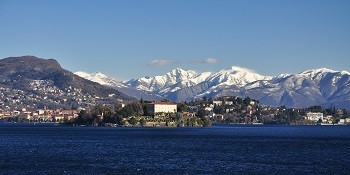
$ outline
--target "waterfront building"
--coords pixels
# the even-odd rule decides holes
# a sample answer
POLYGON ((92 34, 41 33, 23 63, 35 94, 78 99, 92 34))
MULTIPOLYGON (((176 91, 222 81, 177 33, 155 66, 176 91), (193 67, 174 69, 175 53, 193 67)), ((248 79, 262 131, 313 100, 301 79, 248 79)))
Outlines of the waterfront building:
POLYGON ((176 103, 166 102, 158 102, 154 101, 156 102, 151 102, 146 105, 147 109, 148 115, 154 115, 160 113, 177 113, 177 105, 176 103))
POLYGON ((305 114, 307 115, 306 116, 307 120, 315 122, 319 121, 320 119, 323 120, 323 113, 315 112, 317 113, 309 112, 305 114))

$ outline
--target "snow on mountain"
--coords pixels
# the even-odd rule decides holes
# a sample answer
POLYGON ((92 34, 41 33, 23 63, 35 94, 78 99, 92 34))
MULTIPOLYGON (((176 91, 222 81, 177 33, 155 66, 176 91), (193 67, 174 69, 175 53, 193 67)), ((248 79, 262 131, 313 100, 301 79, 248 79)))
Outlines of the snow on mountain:
POLYGON ((136 88, 137 89, 151 92, 155 92, 160 91, 168 88, 170 92, 172 90, 171 86, 181 82, 183 82, 185 86, 188 81, 191 85, 191 83, 190 79, 194 78, 199 75, 194 71, 190 70, 186 71, 180 68, 177 68, 169 72, 164 75, 159 76, 147 77, 143 77, 138 79, 134 79, 127 82, 128 85, 136 88))
POLYGON ((172 71, 161 76, 145 77, 127 82, 128 85, 136 87, 136 88, 152 92, 159 92, 164 95, 165 94, 179 90, 183 88, 195 86, 204 82, 209 83, 212 89, 213 89, 219 86, 229 86, 234 85, 242 87, 249 83, 259 80, 267 80, 271 79, 271 77, 259 75, 251 70, 244 68, 232 66, 232 67, 228 69, 224 69, 220 71, 215 73, 209 72, 205 72, 201 74, 197 74, 196 72, 190 70, 186 71, 182 69, 178 68, 173 70, 172 71))
POLYGON ((195 77, 189 80, 193 85, 196 85, 203 82, 207 80, 207 78, 211 76, 213 73, 214 72, 204 72, 195 77))
POLYGON ((246 84, 260 80, 269 80, 272 78, 268 76, 263 76, 258 74, 253 71, 246 68, 245 68, 233 66, 232 67, 228 69, 224 69, 218 72, 211 75, 206 81, 212 82, 213 83, 217 86, 224 85, 228 86, 235 85, 241 87, 245 86, 246 84))
POLYGON ((136 89, 127 85, 122 82, 115 79, 107 76, 102 73, 98 72, 94 73, 88 73, 81 71, 80 71, 73 73, 83 78, 100 84, 103 85, 112 87, 129 96, 133 97, 137 99, 141 99, 142 98, 150 100, 158 100, 163 99, 162 97, 157 94, 153 94, 152 92, 148 92, 141 90, 136 89))
POLYGON ((199 74, 195 72, 190 70, 186 71, 182 69, 178 68, 173 70, 169 72, 164 75, 151 77, 145 77, 138 79, 134 79, 126 83, 129 84, 128 85, 137 89, 155 93, 163 97, 173 101, 181 101, 190 100, 215 93, 221 93, 220 89, 222 89, 233 86, 244 87, 246 84, 260 80, 269 80, 272 78, 268 76, 263 76, 258 74, 251 70, 245 68, 233 66, 229 68, 221 70, 217 72, 206 72, 199 74))
POLYGON ((329 107, 336 106, 341 107, 350 108, 350 73, 347 71, 336 71, 325 68, 308 70, 297 74, 283 74, 273 77, 260 75, 251 70, 240 67, 233 66, 216 72, 211 72, 197 73, 191 70, 184 70, 180 68, 175 69, 163 75, 143 77, 138 79, 133 79, 125 83, 119 82, 100 73, 90 74, 83 72, 77 72, 76 74, 82 77, 105 85, 112 86, 124 93, 130 96, 151 100, 160 99, 167 99, 173 101, 186 101, 204 97, 217 97, 230 95, 244 97, 250 97, 258 100, 263 104, 277 106, 285 105, 288 107, 307 107, 315 105, 321 105, 329 107))
POLYGON ((79 76, 85 79, 98 83, 102 85, 114 87, 118 87, 125 86, 123 83, 113 78, 111 78, 99 72, 93 73, 88 73, 81 71, 77 71, 79 72, 75 72, 74 74, 79 76))
POLYGON ((272 78, 273 79, 277 80, 281 79, 291 76, 291 74, 281 74, 272 78))
MULTIPOLYGON (((345 71, 336 71, 324 68, 320 69, 314 69, 306 71, 293 75, 276 77, 269 81, 265 82, 265 85, 252 88, 251 86, 246 86, 242 92, 247 96, 259 99, 264 104, 277 105, 285 105, 289 107, 307 107, 315 105, 321 105, 329 107, 335 104, 334 101, 344 101, 344 96, 350 97, 350 74, 345 71)), ((347 102, 350 102, 349 98, 347 102)), ((347 108, 350 108, 349 104, 347 108)))

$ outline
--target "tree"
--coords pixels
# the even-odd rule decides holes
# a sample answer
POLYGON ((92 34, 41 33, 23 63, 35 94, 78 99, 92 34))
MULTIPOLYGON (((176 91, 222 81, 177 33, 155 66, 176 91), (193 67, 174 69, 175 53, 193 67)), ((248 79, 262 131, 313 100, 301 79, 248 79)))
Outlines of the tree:
POLYGON ((124 125, 124 121, 123 123, 124 119, 121 115, 117 115, 115 116, 116 120, 116 123, 119 125, 124 125))
POLYGON ((96 117, 93 119, 93 123, 91 123, 95 126, 99 126, 101 123, 101 122, 100 118, 96 117))
POLYGON ((213 101, 212 97, 209 97, 208 99, 208 103, 212 103, 213 101))
POLYGON ((141 126, 145 126, 147 122, 146 121, 144 118, 141 118, 139 121, 141 125, 141 126))
POLYGON ((213 110, 214 113, 219 114, 223 114, 224 112, 224 107, 222 106, 218 106, 216 104, 213 110))
POLYGON ((200 117, 204 117, 204 116, 208 115, 208 112, 204 110, 206 109, 202 106, 198 109, 198 110, 196 114, 196 115, 200 117))
POLYGON ((135 117, 131 117, 133 118, 130 118, 128 122, 130 123, 128 124, 135 125, 137 124, 137 119, 136 121, 135 117))
POLYGON ((180 112, 186 112, 187 110, 187 106, 185 104, 181 103, 177 105, 177 111, 180 112))
POLYGON ((142 107, 140 103, 141 102, 133 102, 131 103, 126 105, 125 107, 118 111, 118 114, 124 116, 124 117, 137 116, 143 115, 144 112, 142 107))
POLYGON ((202 98, 204 102, 206 102, 208 98, 205 96, 202 98))
POLYGON ((251 98, 250 97, 246 97, 243 101, 244 105, 247 106, 250 104, 251 100, 251 98))
POLYGON ((323 108, 320 106, 311 106, 313 107, 309 107, 308 110, 311 112, 323 112, 323 108))
POLYGON ((206 117, 204 117, 200 120, 202 120, 202 126, 207 127, 212 125, 212 121, 208 118, 206 117))
POLYGON ((144 101, 142 97, 140 100, 140 104, 143 110, 143 115, 147 115, 148 113, 147 105, 147 101, 144 101))
POLYGON ((113 113, 112 109, 106 106, 100 105, 96 105, 98 106, 95 106, 92 112, 93 114, 93 116, 103 115, 105 117, 109 117, 113 115, 113 113))
POLYGON ((93 119, 92 118, 87 112, 86 110, 81 110, 78 116, 73 122, 74 123, 80 125, 82 125, 91 124, 93 119))

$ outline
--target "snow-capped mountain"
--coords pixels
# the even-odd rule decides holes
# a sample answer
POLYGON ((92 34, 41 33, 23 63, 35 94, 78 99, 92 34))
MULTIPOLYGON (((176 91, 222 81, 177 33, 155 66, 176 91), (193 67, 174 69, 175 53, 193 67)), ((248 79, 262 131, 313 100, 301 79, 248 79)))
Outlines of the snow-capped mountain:
POLYGON ((212 89, 222 86, 229 86, 234 85, 242 87, 249 83, 254 82, 258 80, 267 80, 271 79, 271 77, 259 75, 251 70, 244 68, 234 66, 228 69, 224 69, 218 72, 214 73, 210 72, 206 72, 199 74, 194 71, 190 70, 186 71, 180 68, 175 69, 169 72, 164 75, 151 77, 145 77, 138 79, 134 79, 127 82, 128 85, 136 88, 142 90, 153 92, 158 92, 164 95, 168 94, 170 92, 174 92, 183 88, 192 87, 205 82, 209 82, 212 89))
POLYGON ((79 72, 75 72, 74 74, 79 76, 85 79, 98 83, 102 85, 114 87, 117 87, 124 86, 124 84, 122 82, 108 76, 99 72, 93 73, 89 73, 81 71, 77 71, 79 72))
POLYGON ((268 80, 272 79, 271 77, 267 76, 263 76, 258 74, 251 70, 244 68, 233 66, 231 68, 227 69, 220 70, 220 71, 213 74, 206 79, 205 82, 210 82, 210 89, 215 89, 223 87, 228 87, 232 86, 241 87, 239 88, 246 86, 247 84, 261 80, 268 80))
POLYGON ((198 76, 198 74, 194 71, 188 70, 190 71, 186 71, 180 68, 178 68, 169 72, 164 75, 159 76, 147 77, 143 77, 138 79, 134 79, 127 82, 127 84, 137 89, 151 92, 155 92, 160 91, 164 89, 168 89, 170 90, 172 86, 177 84, 180 82, 185 82, 193 78, 198 76))
MULTIPOLYGON (((165 98, 174 101, 185 101, 205 97, 215 97, 227 95, 231 95, 245 97, 250 97, 258 100, 263 104, 277 106, 285 105, 289 107, 307 107, 315 105, 321 105, 329 107, 334 106, 345 108, 350 108, 350 73, 346 71, 336 71, 324 68, 309 70, 296 74, 283 74, 273 77, 260 75, 251 70, 244 68, 234 66, 215 72, 210 72, 198 73, 191 70, 175 69, 163 75, 133 79, 124 83, 116 88, 126 94, 136 98, 153 99, 161 99, 165 98)), ((90 80, 94 81, 92 77, 90 80)))
POLYGON ((100 72, 93 73, 89 73, 81 71, 79 71, 74 73, 74 74, 79 76, 83 78, 100 84, 106 86, 113 87, 119 91, 125 94, 129 94, 129 96, 139 99, 142 98, 150 100, 158 100, 163 99, 162 97, 158 95, 151 92, 149 92, 137 89, 133 87, 129 86, 121 81, 119 81, 116 79, 108 76, 100 72))
POLYGON ((350 73, 345 71, 335 71, 323 68, 321 69, 315 69, 302 72, 297 74, 286 76, 279 76, 269 81, 258 81, 248 85, 242 89, 239 95, 244 96, 248 96, 252 98, 259 99, 261 103, 272 105, 285 105, 289 107, 307 107, 315 105, 320 105, 330 107, 335 106, 345 108, 350 108, 350 73))

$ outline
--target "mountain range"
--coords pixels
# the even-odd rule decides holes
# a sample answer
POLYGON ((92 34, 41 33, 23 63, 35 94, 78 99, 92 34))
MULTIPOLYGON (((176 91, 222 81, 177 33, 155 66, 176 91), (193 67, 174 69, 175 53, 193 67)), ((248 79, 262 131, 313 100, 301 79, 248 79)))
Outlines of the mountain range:
POLYGON ((303 108, 318 105, 325 107, 334 107, 350 109, 350 73, 347 71, 336 71, 325 68, 309 70, 295 74, 283 74, 276 76, 267 76, 261 75, 249 69, 235 66, 215 72, 208 72, 198 73, 192 70, 184 70, 180 68, 175 69, 163 75, 143 77, 122 82, 100 73, 71 72, 62 68, 56 60, 52 59, 44 59, 33 56, 23 56, 0 59, 0 105, 4 107, 9 106, 30 106, 34 108, 36 104, 42 106, 49 104, 56 106, 70 107, 80 105, 90 105, 99 101, 106 101, 115 102, 119 100, 130 101, 143 98, 145 100, 159 100, 166 99, 177 102, 194 100, 205 97, 233 96, 248 97, 259 100, 261 104, 275 106, 280 106, 284 105, 288 107, 303 108))
POLYGON ((180 68, 175 69, 163 75, 155 76, 149 76, 122 82, 99 73, 90 74, 83 72, 74 73, 86 79, 108 86, 116 88, 121 92, 138 99, 143 98, 143 99, 152 100, 166 99, 177 102, 193 100, 204 97, 235 96, 244 97, 248 97, 259 100, 261 104, 275 106, 280 106, 284 105, 288 107, 299 108, 303 108, 318 105, 325 107, 329 107, 350 108, 350 73, 347 71, 336 71, 325 68, 315 69, 309 70, 295 74, 283 74, 276 76, 264 76, 246 68, 234 66, 215 72, 208 72, 198 73, 192 70, 184 70, 180 68))

